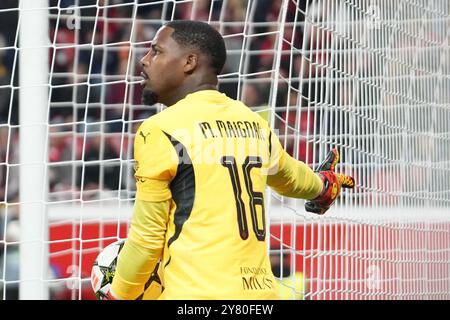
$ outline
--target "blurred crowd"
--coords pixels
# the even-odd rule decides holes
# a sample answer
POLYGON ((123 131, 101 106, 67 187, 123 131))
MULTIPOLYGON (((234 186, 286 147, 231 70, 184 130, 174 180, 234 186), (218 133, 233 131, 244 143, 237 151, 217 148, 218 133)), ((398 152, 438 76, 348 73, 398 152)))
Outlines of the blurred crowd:
MULTIPOLYGON (((250 19, 246 1, 231 0, 221 1, 200 0, 191 2, 166 2, 143 0, 136 1, 128 0, 64 0, 51 2, 50 38, 54 45, 49 51, 50 73, 50 103, 48 112, 49 130, 48 153, 50 186, 49 201, 81 198, 92 199, 109 190, 134 191, 132 157, 132 140, 137 127, 142 120, 157 112, 158 106, 148 107, 141 105, 140 68, 139 61, 149 48, 149 42, 163 22, 172 19, 192 19, 209 21, 224 35, 229 55, 220 83, 219 90, 234 98, 239 98, 270 120, 269 106, 273 84, 277 30, 280 11, 280 1, 272 0, 257 1, 250 19), (257 36, 243 37, 243 33, 257 36), (249 76, 242 77, 243 72, 249 76), (241 57, 244 49, 246 54, 241 57)), ((1 11, 3 9, 14 8, 14 1, 7 0, 0 4, 0 46, 7 49, 0 51, 0 136, 2 142, 0 152, 0 201, 12 202, 18 199, 18 186, 15 182, 18 175, 18 167, 5 165, 18 162, 18 103, 18 70, 21 65, 16 63, 17 11, 1 11)), ((278 127, 282 136, 292 134, 288 126, 297 129, 295 111, 298 105, 306 105, 306 99, 299 100, 298 87, 301 64, 306 62, 296 51, 291 58, 290 47, 301 48, 303 27, 301 14, 306 6, 306 1, 300 1, 298 9, 293 2, 289 5, 283 47, 286 52, 282 55, 278 71, 281 77, 276 95, 278 127), (294 106, 293 110, 286 108, 288 104, 294 106), (289 122, 284 121, 289 112, 289 122)), ((307 123, 313 123, 313 118, 302 116, 301 127, 306 130, 307 123)), ((290 141, 286 147, 293 153, 293 146, 290 141)), ((303 146, 299 157, 305 157, 303 146)))
MULTIPOLYGON (((376 160, 372 150, 363 150, 367 139, 359 133, 374 134, 377 127, 373 108, 378 105, 393 106, 388 110, 376 110, 379 118, 391 119, 403 105, 444 101, 448 95, 444 89, 429 95, 429 82, 439 80, 449 64, 428 63, 442 61, 438 44, 446 40, 439 28, 443 23, 429 23, 423 27, 430 41, 418 44, 414 35, 394 38, 380 37, 376 30, 386 26, 375 20, 365 2, 361 3, 361 11, 344 4, 333 6, 333 2, 309 0, 289 1, 285 19, 281 19, 281 0, 257 0, 248 8, 248 1, 232 0, 213 1, 207 0, 162 2, 151 0, 50 0, 49 38, 54 45, 49 49, 50 79, 48 119, 49 127, 48 152, 49 200, 90 199, 98 197, 105 191, 124 191, 123 198, 133 197, 132 141, 137 127, 141 121, 162 109, 157 105, 150 107, 141 105, 140 59, 144 56, 155 33, 164 21, 175 19, 192 19, 208 21, 224 35, 228 52, 228 59, 220 79, 219 90, 231 97, 239 99, 271 121, 287 151, 308 164, 316 163, 332 144, 350 146, 344 134, 349 133, 356 137, 358 157, 349 160, 353 163, 370 163, 376 160), (284 22, 280 56, 277 40, 280 21, 284 22), (404 50, 396 50, 388 57, 379 50, 387 46, 404 50), (407 95, 398 89, 403 86, 418 88, 407 95), (408 55, 418 51, 415 63, 408 55), (387 79, 382 88, 380 78, 387 79), (413 71, 416 77, 408 78, 413 71), (324 148, 317 149, 321 142, 324 148)), ((0 163, 0 200, 11 202, 18 199, 18 141, 18 96, 17 29, 18 16, 16 0, 5 0, 0 3, 0 163)), ((430 121, 423 125, 421 116, 412 114, 408 130, 426 131, 430 121)), ((410 156, 426 158, 429 154, 425 149, 429 146, 424 139, 412 137, 421 150, 410 156)), ((398 26, 399 30, 415 29, 414 20, 398 26)), ((386 151, 385 157, 394 161, 400 157, 395 151, 386 151)), ((398 132, 389 132, 390 124, 385 122, 387 139, 398 132)), ((347 159, 346 148, 341 148, 342 160, 347 159)))

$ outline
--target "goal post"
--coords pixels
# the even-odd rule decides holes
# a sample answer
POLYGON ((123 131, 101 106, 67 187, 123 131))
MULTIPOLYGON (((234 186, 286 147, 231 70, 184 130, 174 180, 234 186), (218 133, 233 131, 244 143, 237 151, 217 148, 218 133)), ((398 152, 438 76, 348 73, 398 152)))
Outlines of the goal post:
POLYGON ((274 272, 284 299, 450 299, 450 26, 450 0, 416 1, 377 0, 241 0, 126 1, 122 0, 22 0, 15 5, 10 0, 0 2, 0 299, 10 299, 11 288, 19 287, 20 299, 89 299, 94 297, 89 282, 90 269, 97 254, 107 245, 127 235, 135 195, 133 142, 137 128, 142 121, 164 109, 161 105, 147 106, 141 105, 140 64, 156 31, 165 22, 176 19, 191 19, 209 22, 223 34, 227 49, 227 62, 219 79, 219 90, 242 101, 269 122, 287 152, 316 169, 331 147, 336 147, 342 156, 336 171, 354 176, 356 184, 355 190, 344 190, 334 206, 322 217, 304 211, 304 201, 283 197, 267 189, 267 244, 274 272), (20 218, 20 230, 17 234, 16 216, 20 218), (17 12, 17 22, 11 17, 17 12))
POLYGON ((49 87, 49 69, 48 65, 49 49, 49 37, 48 0, 21 0, 19 7, 19 65, 19 143, 20 191, 20 286, 19 290, 21 299, 48 299, 47 283, 43 280, 47 277, 48 263, 48 227, 45 203, 48 185, 46 179, 47 145, 47 124, 49 99, 48 95, 49 87))

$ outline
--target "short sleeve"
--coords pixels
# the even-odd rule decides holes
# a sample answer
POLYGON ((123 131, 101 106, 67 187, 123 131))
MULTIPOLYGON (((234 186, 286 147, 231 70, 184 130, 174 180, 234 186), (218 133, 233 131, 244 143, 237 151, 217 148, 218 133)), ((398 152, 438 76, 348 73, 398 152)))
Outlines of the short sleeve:
POLYGON ((137 188, 136 198, 140 200, 157 202, 167 200, 171 198, 170 183, 176 174, 178 162, 176 160, 176 155, 173 147, 168 138, 160 128, 150 122, 146 121, 141 125, 136 133, 134 146, 135 162, 135 168, 136 190, 137 188))

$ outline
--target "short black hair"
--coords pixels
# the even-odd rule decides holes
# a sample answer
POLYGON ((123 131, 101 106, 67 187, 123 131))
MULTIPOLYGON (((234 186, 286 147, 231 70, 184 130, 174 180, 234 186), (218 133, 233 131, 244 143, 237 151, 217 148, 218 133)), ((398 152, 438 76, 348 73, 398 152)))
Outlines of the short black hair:
POLYGON ((218 31, 208 24, 204 22, 187 20, 175 20, 165 24, 165 26, 175 29, 171 36, 180 46, 190 46, 197 49, 208 56, 210 59, 211 66, 215 71, 217 75, 221 73, 226 60, 226 49, 224 40, 222 36, 218 31))

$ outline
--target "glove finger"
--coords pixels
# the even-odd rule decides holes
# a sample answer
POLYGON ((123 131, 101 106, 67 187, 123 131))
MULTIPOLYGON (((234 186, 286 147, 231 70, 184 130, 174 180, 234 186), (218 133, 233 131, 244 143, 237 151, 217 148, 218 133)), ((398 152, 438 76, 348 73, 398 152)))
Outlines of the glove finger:
POLYGON ((309 212, 321 215, 325 213, 326 212, 328 208, 326 208, 319 206, 315 203, 311 201, 309 201, 305 203, 305 209, 308 213, 309 212))
POLYGON ((318 206, 312 202, 306 202, 305 205, 305 210, 308 212, 317 213, 319 210, 318 206))
POLYGON ((336 176, 342 188, 346 188, 350 189, 354 188, 355 183, 353 177, 347 175, 336 173, 336 176))
POLYGON ((325 159, 318 168, 317 171, 327 171, 329 170, 334 171, 336 166, 339 161, 339 153, 336 148, 334 148, 330 150, 325 159))

